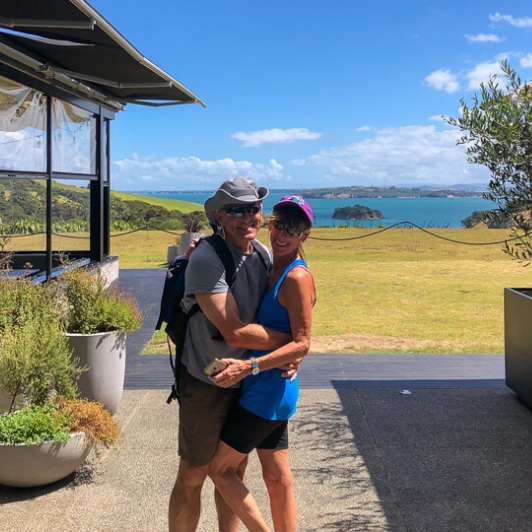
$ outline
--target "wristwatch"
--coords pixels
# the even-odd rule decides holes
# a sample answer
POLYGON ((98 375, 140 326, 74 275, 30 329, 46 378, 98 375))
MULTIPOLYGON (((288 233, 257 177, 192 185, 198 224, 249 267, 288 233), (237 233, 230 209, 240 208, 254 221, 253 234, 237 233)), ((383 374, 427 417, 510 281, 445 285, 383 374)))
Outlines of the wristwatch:
POLYGON ((258 363, 255 359, 256 358, 251 358, 251 371, 252 375, 258 375, 260 371, 260 369, 258 363))

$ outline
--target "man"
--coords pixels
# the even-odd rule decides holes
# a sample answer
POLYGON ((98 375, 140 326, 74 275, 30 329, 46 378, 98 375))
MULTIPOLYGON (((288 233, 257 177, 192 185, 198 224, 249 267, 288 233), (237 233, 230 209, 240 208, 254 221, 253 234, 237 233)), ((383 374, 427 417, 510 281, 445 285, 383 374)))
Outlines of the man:
MULTIPOLYGON (((236 274, 231 288, 226 282, 224 266, 211 245, 203 243, 192 254, 186 273, 186 294, 197 301, 202 311, 194 315, 189 321, 179 377, 180 401, 179 451, 180 461, 176 482, 171 495, 169 511, 169 532, 190 532, 196 530, 200 515, 201 490, 208 473, 209 463, 215 451, 220 432, 228 412, 238 398, 238 387, 224 389, 213 384, 202 371, 213 358, 244 358, 247 348, 277 349, 291 339, 289 335, 267 329, 253 323, 261 299, 266 290, 269 271, 252 244, 263 246, 255 240, 262 221, 262 202, 269 192, 265 187, 257 188, 254 182, 246 178, 236 178, 224 182, 212 197, 205 202, 205 212, 210 222, 226 240, 235 261, 236 274)), ((239 521, 219 493, 215 492, 220 532, 238 532, 239 521)), ((243 479, 245 464, 239 473, 243 479)))

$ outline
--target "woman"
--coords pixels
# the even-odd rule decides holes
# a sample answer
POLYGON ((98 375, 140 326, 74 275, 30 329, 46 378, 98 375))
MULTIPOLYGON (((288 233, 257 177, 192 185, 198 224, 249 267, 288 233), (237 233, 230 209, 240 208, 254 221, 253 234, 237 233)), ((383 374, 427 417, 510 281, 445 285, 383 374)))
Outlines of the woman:
POLYGON ((251 350, 247 360, 223 359, 229 365, 223 372, 211 378, 219 386, 230 386, 243 379, 241 396, 238 405, 231 411, 222 431, 216 452, 210 464, 210 476, 225 499, 250 531, 269 531, 252 495, 237 474, 238 467, 253 449, 257 450, 269 496, 274 527, 277 532, 296 531, 297 512, 288 457, 288 420, 295 412, 299 393, 297 375, 292 379, 282 378, 281 366, 300 360, 309 352, 311 332, 311 314, 316 298, 314 280, 304 261, 302 245, 310 233, 313 219, 311 206, 300 196, 284 196, 274 207, 269 227, 274 263, 266 294, 260 304, 258 322, 268 328, 292 333, 293 341, 272 352, 251 350))

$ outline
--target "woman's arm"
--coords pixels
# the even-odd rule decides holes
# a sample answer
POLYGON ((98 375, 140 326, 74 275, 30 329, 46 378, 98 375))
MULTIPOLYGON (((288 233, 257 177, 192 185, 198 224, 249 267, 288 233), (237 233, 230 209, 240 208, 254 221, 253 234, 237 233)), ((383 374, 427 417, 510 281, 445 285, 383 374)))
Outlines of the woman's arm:
POLYGON ((289 334, 269 329, 255 323, 246 323, 241 320, 238 307, 232 293, 228 292, 215 294, 209 293, 196 293, 195 297, 202 311, 209 320, 218 330, 228 345, 250 349, 275 349, 285 344, 293 337, 289 334))
MULTIPOLYGON (((312 309, 316 300, 316 294, 314 282, 311 273, 305 268, 297 267, 289 272, 279 290, 278 297, 279 303, 288 310, 292 335, 292 340, 281 347, 255 360, 261 371, 275 368, 299 361, 307 354, 310 348, 312 321, 312 309)), ((214 383, 225 386, 230 386, 251 374, 251 360, 245 360, 225 359, 230 364, 225 370, 212 378, 214 383)))

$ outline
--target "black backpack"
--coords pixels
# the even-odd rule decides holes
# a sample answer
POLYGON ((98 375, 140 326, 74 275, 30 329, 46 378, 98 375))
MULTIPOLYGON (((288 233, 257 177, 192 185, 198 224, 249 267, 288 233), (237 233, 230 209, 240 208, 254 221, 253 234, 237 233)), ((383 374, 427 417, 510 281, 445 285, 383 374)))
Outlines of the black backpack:
MULTIPOLYGON (((178 387, 180 363, 184 347, 188 322, 191 317, 201 309, 196 302, 186 313, 182 308, 181 303, 184 296, 185 286, 185 272, 189 262, 183 255, 175 258, 168 267, 161 300, 160 313, 155 329, 160 330, 166 322, 164 330, 167 334, 170 362, 174 378, 171 392, 167 400, 169 404, 175 399, 179 400, 179 392, 178 387), (175 352, 173 355, 170 340, 175 346, 175 352)), ((233 256, 224 238, 218 235, 212 235, 201 240, 199 244, 206 242, 213 247, 223 264, 226 272, 227 286, 231 287, 234 281, 236 270, 233 256)), ((269 273, 271 263, 268 255, 264 249, 253 241, 254 250, 258 253, 262 263, 269 273)), ((219 331, 212 339, 219 340, 224 340, 219 331)))

